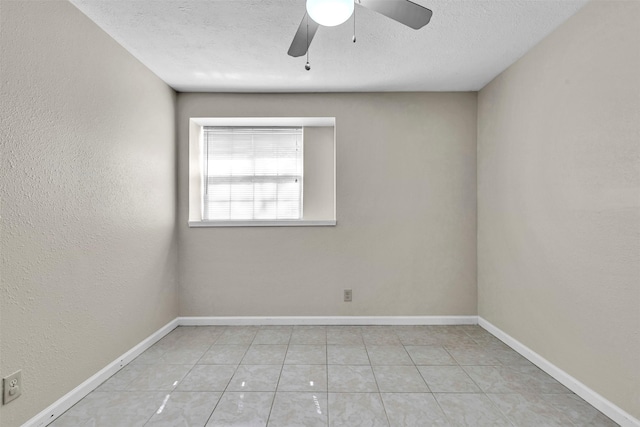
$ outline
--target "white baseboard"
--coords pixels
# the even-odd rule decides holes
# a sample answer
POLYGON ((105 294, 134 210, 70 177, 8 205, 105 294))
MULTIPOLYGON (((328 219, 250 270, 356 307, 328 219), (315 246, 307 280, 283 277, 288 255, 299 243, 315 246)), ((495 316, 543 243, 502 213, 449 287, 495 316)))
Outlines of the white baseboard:
POLYGON ((554 378, 559 382, 617 423, 624 427, 640 427, 640 421, 566 372, 549 361, 528 347, 506 333, 480 316, 478 316, 478 324, 492 334, 554 378))
POLYGON ((176 318, 165 325, 128 351, 62 397, 31 419, 25 423, 22 427, 42 427, 52 422, 70 408, 92 391, 151 346, 178 326, 178 319, 176 318))
POLYGON ((226 325, 473 325, 477 324, 477 316, 472 316, 265 316, 213 317, 178 317, 178 323, 182 326, 203 326, 226 325))

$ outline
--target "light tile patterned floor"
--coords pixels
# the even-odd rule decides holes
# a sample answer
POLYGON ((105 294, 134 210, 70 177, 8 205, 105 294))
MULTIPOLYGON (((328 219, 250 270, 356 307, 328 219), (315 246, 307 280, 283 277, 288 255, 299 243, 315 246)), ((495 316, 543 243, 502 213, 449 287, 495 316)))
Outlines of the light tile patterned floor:
POLYGON ((552 378, 478 326, 229 326, 221 327, 178 327, 87 396, 53 423, 53 427, 212 426, 412 426, 616 426, 613 422, 552 378))

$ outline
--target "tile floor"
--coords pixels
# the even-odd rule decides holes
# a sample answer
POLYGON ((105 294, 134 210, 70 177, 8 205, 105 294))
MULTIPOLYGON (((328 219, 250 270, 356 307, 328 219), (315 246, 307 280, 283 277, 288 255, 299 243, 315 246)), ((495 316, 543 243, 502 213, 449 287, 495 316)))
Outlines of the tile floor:
POLYGON ((478 326, 227 326, 177 328, 104 383, 50 425, 56 427, 83 426, 312 426, 616 426, 612 421, 535 366, 478 326))

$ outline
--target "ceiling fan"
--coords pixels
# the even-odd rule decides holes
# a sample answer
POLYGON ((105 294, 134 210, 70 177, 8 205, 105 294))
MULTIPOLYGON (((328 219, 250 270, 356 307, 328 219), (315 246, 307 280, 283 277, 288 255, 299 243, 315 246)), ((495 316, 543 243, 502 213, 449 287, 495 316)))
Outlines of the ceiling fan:
MULTIPOLYGON (((356 4, 374 11, 416 30, 428 24, 432 15, 432 11, 409 0, 306 0, 306 12, 300 24, 289 49, 288 54, 293 57, 298 57, 308 54, 308 49, 319 26, 334 26, 342 24, 354 14, 356 4)), ((310 70, 309 61, 304 68, 310 70)), ((354 33, 353 42, 357 41, 354 33)))

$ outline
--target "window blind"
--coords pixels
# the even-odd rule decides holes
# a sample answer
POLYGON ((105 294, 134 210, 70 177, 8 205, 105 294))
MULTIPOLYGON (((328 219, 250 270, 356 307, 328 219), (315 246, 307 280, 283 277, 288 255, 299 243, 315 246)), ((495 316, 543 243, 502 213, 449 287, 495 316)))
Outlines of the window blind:
POLYGON ((261 220, 302 219, 303 145, 303 128, 261 127, 203 127, 204 173, 203 220, 261 220))

